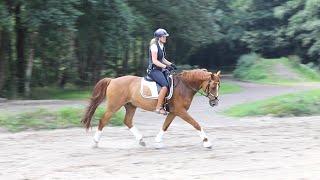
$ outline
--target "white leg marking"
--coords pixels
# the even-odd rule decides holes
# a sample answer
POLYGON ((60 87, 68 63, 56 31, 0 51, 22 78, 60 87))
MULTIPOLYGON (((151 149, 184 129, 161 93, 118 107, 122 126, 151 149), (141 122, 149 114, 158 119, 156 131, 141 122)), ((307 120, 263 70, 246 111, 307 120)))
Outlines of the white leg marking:
POLYGON ((93 140, 97 143, 98 143, 101 137, 102 133, 102 131, 98 130, 97 130, 93 138, 93 140))
POLYGON ((201 139, 204 140, 206 137, 207 139, 207 136, 204 131, 202 127, 200 131, 198 131, 198 132, 201 139))
POLYGON ((198 131, 199 135, 203 142, 203 147, 210 148, 212 147, 212 145, 207 136, 202 128, 201 127, 201 131, 198 131))
POLYGON ((98 144, 102 134, 102 131, 97 130, 93 138, 93 141, 92 148, 97 148, 98 146, 98 144))
POLYGON ((132 127, 129 129, 131 133, 132 131, 132 134, 135 136, 136 140, 140 141, 141 140, 143 136, 142 135, 139 131, 134 125, 133 127, 132 127))
POLYGON ((162 142, 164 133, 165 132, 161 129, 163 128, 161 128, 155 139, 155 142, 160 143, 158 142, 162 142))

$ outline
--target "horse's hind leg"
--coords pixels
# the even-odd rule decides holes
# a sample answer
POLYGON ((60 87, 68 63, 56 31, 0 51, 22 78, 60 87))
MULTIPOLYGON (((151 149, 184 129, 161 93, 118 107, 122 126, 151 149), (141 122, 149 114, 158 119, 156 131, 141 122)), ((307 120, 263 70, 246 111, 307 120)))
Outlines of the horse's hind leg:
POLYGON ((137 141, 138 141, 140 145, 145 146, 145 142, 143 141, 143 137, 141 133, 139 131, 133 124, 133 117, 135 113, 136 109, 136 107, 129 103, 125 105, 124 106, 126 110, 126 114, 124 119, 124 123, 129 129, 135 137, 137 141))
POLYGON ((99 122, 98 130, 96 132, 93 138, 93 142, 94 141, 93 147, 97 147, 100 139, 102 135, 102 131, 104 127, 108 122, 112 116, 114 114, 112 113, 114 112, 110 111, 107 110, 104 115, 99 122))
POLYGON ((110 106, 110 104, 108 104, 107 107, 107 109, 103 116, 100 120, 99 122, 98 129, 95 134, 93 138, 94 143, 93 146, 93 147, 97 147, 100 139, 102 135, 102 131, 104 127, 109 121, 114 113, 118 111, 119 110, 121 106, 120 105, 114 106, 110 106))

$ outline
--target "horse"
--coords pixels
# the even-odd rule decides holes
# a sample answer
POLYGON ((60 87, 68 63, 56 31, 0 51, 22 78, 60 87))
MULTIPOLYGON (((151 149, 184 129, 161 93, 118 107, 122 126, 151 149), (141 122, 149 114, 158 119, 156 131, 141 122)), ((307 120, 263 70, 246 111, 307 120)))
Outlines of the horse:
MULTIPOLYGON (((135 126, 132 120, 137 107, 149 111, 155 111, 157 102, 157 99, 151 99, 143 98, 140 93, 141 77, 128 75, 115 78, 105 78, 98 81, 94 88, 90 102, 81 121, 87 131, 91 126, 91 119, 97 107, 106 99, 106 111, 101 119, 100 119, 97 131, 93 137, 93 147, 97 147, 102 134, 103 129, 110 119, 112 115, 124 106, 126 111, 124 119, 124 123, 129 129, 135 137, 137 141, 140 145, 145 146, 143 136, 135 126)), ((173 74, 174 87, 173 92, 173 96, 168 100, 169 112, 167 115, 160 131, 155 138, 156 143, 162 143, 164 134, 176 116, 178 116, 191 125, 197 130, 205 148, 211 148, 212 145, 203 129, 195 119, 189 115, 188 110, 195 94, 200 90, 202 91, 209 100, 209 104, 212 108, 218 104, 218 100, 221 75, 219 71, 215 73, 210 72, 205 69, 194 69, 192 70, 185 70, 179 73, 173 74)))

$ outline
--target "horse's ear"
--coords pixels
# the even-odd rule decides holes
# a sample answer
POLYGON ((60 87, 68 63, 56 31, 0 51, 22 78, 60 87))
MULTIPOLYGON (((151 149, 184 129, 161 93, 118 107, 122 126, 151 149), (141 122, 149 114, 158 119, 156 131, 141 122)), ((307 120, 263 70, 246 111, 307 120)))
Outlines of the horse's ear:
POLYGON ((221 71, 220 70, 216 73, 215 74, 220 77, 221 77, 221 71))
POLYGON ((211 79, 214 79, 215 74, 211 72, 210 71, 210 75, 211 79))
POLYGON ((218 71, 218 72, 211 75, 211 78, 214 79, 214 77, 219 77, 220 79, 221 75, 221 71, 218 71))

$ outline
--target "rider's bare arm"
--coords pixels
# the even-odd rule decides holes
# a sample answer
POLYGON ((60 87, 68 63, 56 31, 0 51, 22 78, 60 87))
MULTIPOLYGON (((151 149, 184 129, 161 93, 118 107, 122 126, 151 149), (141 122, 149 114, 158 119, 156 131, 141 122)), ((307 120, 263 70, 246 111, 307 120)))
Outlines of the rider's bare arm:
POLYGON ((165 62, 163 63, 170 66, 172 63, 166 59, 164 58, 163 62, 165 62))
POLYGON ((159 67, 164 68, 166 68, 166 65, 157 60, 157 56, 158 50, 156 49, 151 49, 152 60, 153 64, 154 64, 159 67))

